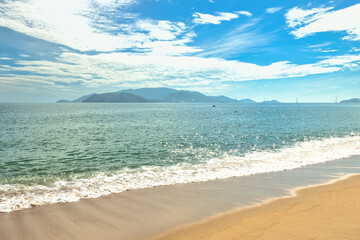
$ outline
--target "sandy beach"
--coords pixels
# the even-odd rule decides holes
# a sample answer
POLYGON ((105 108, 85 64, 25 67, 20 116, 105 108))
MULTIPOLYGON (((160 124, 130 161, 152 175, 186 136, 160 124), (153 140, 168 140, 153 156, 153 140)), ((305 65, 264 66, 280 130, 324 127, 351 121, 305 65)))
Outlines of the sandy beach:
POLYGON ((222 215, 194 224, 177 229, 159 237, 155 240, 166 240, 205 239, 210 240, 239 239, 260 240, 275 239, 280 240, 313 239, 322 240, 341 239, 345 240, 360 239, 360 176, 356 175, 332 184, 302 189, 296 192, 296 196, 288 198, 280 199, 276 200, 264 205, 250 208, 222 215))
POLYGON ((0 240, 360 240, 360 0, 255 1, 221 0, 0 0, 0 240))
POLYGON ((295 189, 299 187, 334 182, 342 176, 360 173, 360 156, 353 157, 286 171, 252 175, 243 177, 197 183, 183 184, 129 191, 92 199, 86 199, 71 203, 61 203, 38 206, 28 209, 4 213, 0 213, 0 240, 65 240, 70 239, 83 240, 139 240, 152 239, 157 236, 161 239, 290 239, 327 239, 360 239, 360 209, 358 204, 360 200, 360 175, 331 184, 308 188, 299 191, 297 197, 291 197, 290 189, 295 189), (279 199, 272 202, 268 199, 279 199))

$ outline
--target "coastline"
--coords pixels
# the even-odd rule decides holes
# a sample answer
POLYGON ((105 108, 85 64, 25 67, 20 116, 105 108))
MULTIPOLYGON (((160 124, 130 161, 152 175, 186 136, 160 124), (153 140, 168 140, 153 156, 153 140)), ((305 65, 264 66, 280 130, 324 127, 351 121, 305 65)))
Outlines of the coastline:
POLYGON ((282 171, 197 183, 182 184, 129 191, 117 194, 113 194, 95 199, 86 199, 71 203, 60 203, 40 206, 29 209, 15 211, 8 213, 0 213, 0 232, 2 232, 2 240, 25 239, 120 239, 132 240, 151 239, 174 229, 227 213, 235 210, 266 203, 273 199, 288 197, 292 195, 291 189, 322 184, 338 180, 342 177, 352 174, 360 174, 360 156, 354 156, 349 158, 336 160, 287 171, 282 171))
POLYGON ((279 240, 284 239, 322 239, 326 240, 331 239, 357 239, 360 235, 360 208, 358 204, 360 201, 360 174, 348 176, 344 179, 322 185, 302 188, 295 191, 295 195, 290 197, 280 198, 258 206, 255 206, 219 215, 200 222, 181 227, 173 230, 154 238, 154 240, 176 240, 195 239, 199 240, 204 239, 210 240, 235 239, 253 240, 260 239, 264 240, 277 239, 279 240))

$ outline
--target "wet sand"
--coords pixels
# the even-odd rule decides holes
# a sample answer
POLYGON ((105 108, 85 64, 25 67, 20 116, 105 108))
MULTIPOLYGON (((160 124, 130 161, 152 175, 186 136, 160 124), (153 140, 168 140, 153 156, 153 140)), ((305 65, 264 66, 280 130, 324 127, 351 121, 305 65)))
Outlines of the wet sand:
POLYGON ((211 219, 174 230, 156 239, 159 240, 182 240, 189 239, 224 240, 228 239, 255 240, 282 240, 313 239, 320 240, 343 239, 341 240, 360 239, 360 174, 332 184, 308 188, 297 191, 295 197, 279 199, 271 202, 267 204, 238 211, 211 218, 211 219))
MULTIPOLYGON (((46 240, 59 239, 63 240, 72 239, 100 239, 105 240, 110 239, 127 240, 150 239, 167 231, 217 215, 253 205, 260 204, 267 200, 291 195, 290 189, 298 187, 333 181, 347 174, 360 174, 360 156, 353 157, 309 166, 289 171, 274 172, 207 182, 176 185, 129 191, 117 194, 113 194, 95 199, 87 199, 72 203, 56 204, 39 206, 29 209, 0 214, 0 240, 46 240)), ((300 215, 307 212, 306 205, 293 210, 300 215)), ((229 220, 227 226, 232 226, 236 223, 229 220)), ((346 182, 353 184, 358 183, 352 179, 346 182)), ((208 230, 202 233, 207 240, 208 230)), ((342 203, 331 208, 342 208, 342 203)), ((295 226, 292 219, 288 221, 291 226, 295 226)), ((346 202, 348 198, 344 198, 345 205, 350 204, 346 202)), ((358 211, 359 207, 352 208, 358 211)), ((254 227, 251 232, 257 231, 254 227)), ((352 239, 350 238, 336 238, 340 239, 352 239)), ((281 219, 287 219, 285 215, 281 219)), ((349 226, 349 232, 353 231, 349 226)), ((186 239, 198 239, 190 237, 186 239)), ((280 221, 279 217, 274 217, 280 221)))

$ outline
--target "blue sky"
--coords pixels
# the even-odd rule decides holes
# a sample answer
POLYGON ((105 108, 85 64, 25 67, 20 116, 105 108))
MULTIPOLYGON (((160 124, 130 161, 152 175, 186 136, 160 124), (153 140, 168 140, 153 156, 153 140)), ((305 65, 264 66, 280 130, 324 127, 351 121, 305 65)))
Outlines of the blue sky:
POLYGON ((251 98, 258 101, 274 99, 293 103, 298 96, 300 102, 333 102, 337 96, 339 100, 360 96, 360 3, 356 1, 270 1, 246 1, 224 0, 23 0, 0 0, 0 102, 53 102, 59 99, 74 99, 84 94, 114 91, 126 88, 155 87, 171 87, 179 89, 199 91, 209 95, 224 95, 238 99, 251 98))

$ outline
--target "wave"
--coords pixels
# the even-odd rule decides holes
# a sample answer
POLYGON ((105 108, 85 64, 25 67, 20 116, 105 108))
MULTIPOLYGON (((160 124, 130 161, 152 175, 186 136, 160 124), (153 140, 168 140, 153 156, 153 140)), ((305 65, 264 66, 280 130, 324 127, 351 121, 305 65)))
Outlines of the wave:
POLYGON ((276 151, 267 151, 253 152, 240 156, 234 156, 230 154, 225 154, 220 158, 209 159, 207 162, 198 164, 182 163, 169 167, 144 166, 138 169, 124 169, 111 174, 105 173, 99 173, 87 178, 76 176, 66 180, 58 180, 53 185, 49 186, 40 185, 30 186, 19 184, 6 184, 0 185, 0 212, 7 212, 29 208, 33 206, 56 203, 72 202, 87 198, 95 198, 113 193, 119 193, 127 190, 147 188, 158 186, 184 183, 197 182, 263 173, 293 169, 309 165, 348 157, 360 154, 360 136, 348 136, 340 138, 333 137, 320 140, 311 140, 304 142, 300 142, 291 147, 285 147, 276 151))

